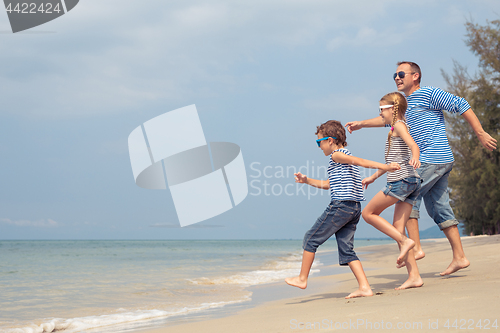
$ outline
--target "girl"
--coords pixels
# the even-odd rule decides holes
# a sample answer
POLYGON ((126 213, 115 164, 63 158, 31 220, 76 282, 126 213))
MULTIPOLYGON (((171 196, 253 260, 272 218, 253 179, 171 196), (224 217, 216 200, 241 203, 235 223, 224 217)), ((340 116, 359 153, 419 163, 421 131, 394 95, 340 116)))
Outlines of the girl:
MULTIPOLYGON (((362 215, 365 221, 396 241, 400 249, 400 253, 397 259, 397 268, 407 267, 409 277, 397 290, 423 286, 423 282, 419 274, 413 252, 414 241, 406 237, 404 230, 412 209, 413 204, 418 195, 421 181, 415 169, 420 166, 419 157, 419 149, 409 133, 404 116, 407 106, 406 98, 396 91, 383 96, 380 102, 380 115, 386 124, 390 124, 391 128, 385 145, 385 157, 386 163, 398 162, 402 169, 388 174, 386 187, 375 195, 363 210, 362 215), (383 210, 395 204, 393 226, 380 216, 383 210)), ((365 188, 386 172, 379 170, 371 176, 363 179, 362 183, 365 188)))

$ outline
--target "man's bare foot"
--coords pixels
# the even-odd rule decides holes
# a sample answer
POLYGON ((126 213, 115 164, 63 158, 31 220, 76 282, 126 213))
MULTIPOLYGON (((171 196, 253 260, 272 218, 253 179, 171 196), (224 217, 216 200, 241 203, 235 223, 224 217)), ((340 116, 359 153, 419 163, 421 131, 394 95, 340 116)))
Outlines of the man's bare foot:
POLYGON ((369 288, 361 288, 359 289, 345 297, 345 299, 347 299, 359 297, 366 297, 373 296, 373 293, 371 289, 369 288))
POLYGON ((303 280, 301 280, 300 276, 295 276, 297 277, 290 278, 286 278, 285 281, 288 285, 294 286, 302 289, 306 289, 307 285, 307 279, 303 280))
POLYGON ((449 275, 461 269, 467 268, 470 264, 470 263, 465 257, 461 259, 453 259, 449 266, 448 267, 445 271, 440 273, 441 276, 444 276, 449 275))
POLYGON ((402 243, 400 243, 400 254, 397 259, 397 264, 400 269, 399 265, 400 265, 406 261, 408 253, 415 245, 415 243, 412 239, 408 238, 404 235, 403 238, 402 243))
POLYGON ((417 250, 414 248, 413 247, 415 260, 419 260, 424 258, 425 256, 425 254, 423 250, 421 249, 417 250))
POLYGON ((402 290, 412 288, 417 288, 422 286, 423 285, 423 281, 420 276, 418 278, 414 279, 413 278, 409 278, 400 286, 394 289, 398 290, 402 290))

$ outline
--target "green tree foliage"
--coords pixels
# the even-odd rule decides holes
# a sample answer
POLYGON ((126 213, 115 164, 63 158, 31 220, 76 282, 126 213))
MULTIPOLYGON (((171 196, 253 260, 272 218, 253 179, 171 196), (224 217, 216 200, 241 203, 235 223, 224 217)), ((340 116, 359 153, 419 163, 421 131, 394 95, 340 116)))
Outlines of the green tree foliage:
MULTIPOLYGON (((445 115, 447 121, 450 144, 454 152, 455 158, 455 164, 449 179, 450 193, 453 208, 458 219, 464 222, 466 234, 500 234, 500 153, 498 149, 492 152, 483 148, 469 124, 461 117, 445 115)), ((466 22, 467 34, 466 45, 470 47, 471 51, 479 57, 479 71, 473 78, 468 75, 466 68, 455 62, 453 72, 451 76, 442 71, 443 76, 448 85, 448 90, 452 93, 467 99, 486 132, 500 142, 500 19, 481 26, 470 22, 466 22)))

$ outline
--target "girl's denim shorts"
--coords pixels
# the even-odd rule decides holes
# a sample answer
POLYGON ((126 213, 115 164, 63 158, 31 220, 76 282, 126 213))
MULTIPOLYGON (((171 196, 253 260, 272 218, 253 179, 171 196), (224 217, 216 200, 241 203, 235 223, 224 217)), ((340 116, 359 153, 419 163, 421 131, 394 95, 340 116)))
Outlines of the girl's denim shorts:
POLYGON ((417 177, 409 177, 398 181, 392 182, 388 182, 386 186, 382 191, 384 194, 392 196, 396 198, 401 202, 404 202, 414 205, 419 194, 421 183, 421 179, 417 177))

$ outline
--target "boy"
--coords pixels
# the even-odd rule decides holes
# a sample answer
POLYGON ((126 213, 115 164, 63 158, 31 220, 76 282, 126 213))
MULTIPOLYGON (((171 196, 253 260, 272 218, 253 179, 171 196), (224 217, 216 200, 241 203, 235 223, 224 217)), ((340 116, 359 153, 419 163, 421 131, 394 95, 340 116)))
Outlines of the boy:
POLYGON ((361 214, 361 208, 360 201, 365 200, 358 166, 379 169, 385 171, 392 171, 399 170, 400 166, 395 162, 388 165, 359 158, 352 156, 348 149, 343 148, 347 145, 345 130, 341 123, 333 119, 317 127, 316 134, 318 138, 317 143, 326 156, 330 156, 328 171, 329 181, 312 179, 300 173, 295 173, 295 182, 304 183, 321 189, 330 189, 331 202, 323 214, 319 217, 314 225, 305 235, 303 243, 303 255, 300 275, 292 278, 286 278, 285 283, 303 289, 307 288, 307 281, 310 269, 314 260, 316 249, 334 234, 337 240, 340 265, 348 265, 358 281, 359 289, 345 297, 346 299, 373 295, 362 266, 353 249, 354 233, 361 214))

